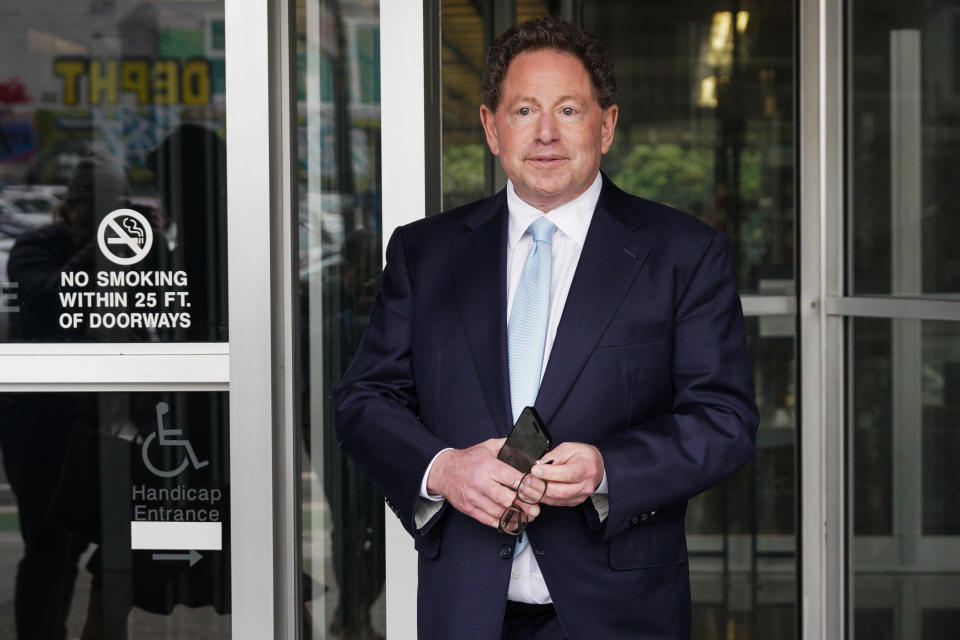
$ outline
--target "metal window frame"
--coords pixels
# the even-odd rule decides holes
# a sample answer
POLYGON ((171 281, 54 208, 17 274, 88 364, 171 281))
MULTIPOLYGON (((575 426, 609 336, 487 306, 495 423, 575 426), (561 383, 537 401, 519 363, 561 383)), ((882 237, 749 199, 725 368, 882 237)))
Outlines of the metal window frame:
POLYGON ((827 313, 826 299, 843 295, 842 254, 844 161, 842 135, 844 130, 843 47, 843 0, 799 0, 799 76, 798 80, 800 204, 798 218, 800 232, 799 297, 801 425, 800 520, 801 550, 801 633, 804 638, 844 638, 846 568, 844 455, 843 400, 844 319, 827 313))
POLYGON ((841 296, 828 296, 825 301, 825 313, 830 316, 888 318, 947 321, 960 321, 960 300, 901 297, 841 296))
POLYGON ((226 391, 229 379, 229 356, 227 343, 144 343, 62 344, 58 343, 30 344, 19 343, 0 345, 0 392, 105 391, 137 391, 182 389, 186 391, 226 391))
POLYGON ((227 105, 227 182, 229 209, 228 242, 230 347, 231 512, 232 637, 236 640, 298 637, 300 596, 297 428, 298 420, 293 379, 297 363, 297 297, 293 289, 296 260, 294 164, 296 143, 294 46, 295 5, 288 0, 271 0, 265 3, 240 3, 227 0, 225 10, 227 105))

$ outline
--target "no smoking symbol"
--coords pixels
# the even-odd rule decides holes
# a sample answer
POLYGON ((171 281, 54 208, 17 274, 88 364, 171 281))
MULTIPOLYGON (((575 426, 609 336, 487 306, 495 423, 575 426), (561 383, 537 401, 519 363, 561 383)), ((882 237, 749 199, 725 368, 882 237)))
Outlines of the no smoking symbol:
POLYGON ((98 245, 104 256, 113 263, 123 266, 128 266, 141 261, 149 252, 152 246, 153 238, 152 228, 147 219, 139 212, 129 209, 118 209, 107 215, 100 224, 98 230, 98 245))

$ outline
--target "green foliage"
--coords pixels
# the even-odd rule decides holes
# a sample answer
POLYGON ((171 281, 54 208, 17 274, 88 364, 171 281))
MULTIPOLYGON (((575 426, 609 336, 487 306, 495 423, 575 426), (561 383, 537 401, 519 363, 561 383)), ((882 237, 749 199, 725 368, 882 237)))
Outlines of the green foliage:
POLYGON ((444 147, 442 160, 443 188, 444 194, 459 193, 483 193, 485 187, 484 172, 484 153, 485 147, 481 144, 465 144, 444 147))
POLYGON ((616 148, 607 159, 607 170, 614 183, 627 192, 702 216, 706 203, 710 201, 713 180, 714 158, 712 149, 702 148, 686 148, 676 144, 643 144, 633 145, 627 150, 615 155, 616 148))

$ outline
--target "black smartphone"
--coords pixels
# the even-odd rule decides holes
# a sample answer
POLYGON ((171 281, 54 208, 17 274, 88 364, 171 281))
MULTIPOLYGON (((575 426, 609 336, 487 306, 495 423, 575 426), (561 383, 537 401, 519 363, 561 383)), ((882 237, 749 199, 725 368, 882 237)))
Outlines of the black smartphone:
POLYGON ((548 451, 552 444, 552 440, 536 410, 529 405, 522 412, 498 455, 498 459, 524 473, 529 472, 533 465, 538 460, 548 451))

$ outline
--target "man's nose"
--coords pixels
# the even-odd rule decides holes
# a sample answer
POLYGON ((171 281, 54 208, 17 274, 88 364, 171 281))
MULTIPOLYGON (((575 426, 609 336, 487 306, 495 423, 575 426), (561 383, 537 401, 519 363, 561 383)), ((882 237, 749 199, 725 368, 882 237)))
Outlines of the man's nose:
POLYGON ((537 141, 543 144, 549 144, 559 139, 559 130, 552 114, 548 113, 541 114, 538 122, 537 141))

